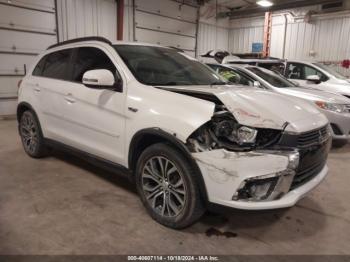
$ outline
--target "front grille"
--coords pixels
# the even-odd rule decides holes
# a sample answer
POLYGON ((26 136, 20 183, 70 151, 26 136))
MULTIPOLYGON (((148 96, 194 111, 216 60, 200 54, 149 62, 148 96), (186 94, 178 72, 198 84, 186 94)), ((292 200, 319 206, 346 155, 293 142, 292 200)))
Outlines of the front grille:
POLYGON ((309 167, 298 172, 297 173, 294 178, 292 183, 291 186, 290 190, 292 190, 296 188, 301 186, 309 181, 315 177, 324 167, 326 163, 326 161, 321 161, 323 162, 317 163, 309 167))
POLYGON ((306 183, 315 177, 323 169, 326 164, 327 159, 329 150, 331 145, 331 140, 329 139, 321 143, 320 143, 307 147, 299 148, 300 157, 299 161, 299 165, 296 171, 296 175, 294 176, 292 184, 290 190, 292 190, 306 183))
POLYGON ((328 139, 329 136, 328 127, 327 125, 323 127, 319 129, 318 129, 308 132, 299 135, 297 143, 298 143, 298 147, 306 147, 312 145, 319 144, 323 142, 328 139))

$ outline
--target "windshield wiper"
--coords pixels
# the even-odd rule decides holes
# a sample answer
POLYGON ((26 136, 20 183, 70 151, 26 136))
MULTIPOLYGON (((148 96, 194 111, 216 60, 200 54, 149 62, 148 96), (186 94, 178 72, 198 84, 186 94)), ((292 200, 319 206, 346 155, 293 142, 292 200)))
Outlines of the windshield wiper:
POLYGON ((147 83, 148 85, 157 86, 175 86, 179 84, 176 82, 171 81, 169 82, 163 83, 159 83, 151 82, 147 83))

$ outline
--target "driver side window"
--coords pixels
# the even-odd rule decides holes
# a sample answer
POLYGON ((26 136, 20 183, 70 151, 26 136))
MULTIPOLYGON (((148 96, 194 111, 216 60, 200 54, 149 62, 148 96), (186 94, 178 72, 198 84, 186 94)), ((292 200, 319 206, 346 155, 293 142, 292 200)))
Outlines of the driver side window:
POLYGON ((82 78, 85 72, 90 70, 101 69, 106 69, 112 72, 116 79, 121 78, 117 75, 117 71, 115 66, 108 56, 101 50, 97 48, 91 47, 83 47, 78 49, 77 53, 76 58, 73 65, 73 73, 72 80, 76 82, 82 82, 82 78))

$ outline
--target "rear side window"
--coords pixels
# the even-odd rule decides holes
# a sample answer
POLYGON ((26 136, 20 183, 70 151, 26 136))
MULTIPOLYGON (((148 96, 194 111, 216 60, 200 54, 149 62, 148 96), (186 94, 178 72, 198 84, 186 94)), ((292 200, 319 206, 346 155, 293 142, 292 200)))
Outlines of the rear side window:
POLYGON ((97 48, 89 47, 83 47, 78 49, 76 58, 73 67, 73 79, 71 80, 78 82, 82 82, 82 78, 85 72, 90 70, 101 69, 106 69, 112 72, 116 77, 116 67, 108 56, 101 50, 97 48))
POLYGON ((71 51, 72 50, 68 49, 67 50, 63 50, 51 53, 47 55, 40 61, 35 69, 34 68, 33 74, 39 76, 63 80, 68 80, 67 73, 71 55, 71 51))
POLYGON ((36 76, 42 76, 42 72, 44 67, 46 58, 48 56, 44 56, 39 62, 36 66, 33 72, 33 75, 36 76))

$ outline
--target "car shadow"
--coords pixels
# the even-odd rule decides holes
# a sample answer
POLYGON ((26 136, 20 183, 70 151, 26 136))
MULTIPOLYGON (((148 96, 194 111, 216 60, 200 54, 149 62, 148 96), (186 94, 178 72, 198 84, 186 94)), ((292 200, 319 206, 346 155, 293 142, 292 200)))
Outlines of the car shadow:
MULTIPOLYGON (((291 208, 268 210, 253 211, 245 210, 241 210, 215 206, 210 208, 197 223, 183 230, 183 232, 191 234, 204 234, 209 237, 214 236, 222 236, 227 238, 238 237, 242 234, 246 235, 245 231, 257 230, 260 234, 267 231, 274 225, 283 223, 288 228, 285 230, 300 231, 295 237, 303 238, 314 234, 323 228, 326 222, 326 216, 323 216, 323 210, 311 197, 307 197, 291 208), (308 230, 303 231, 299 229, 303 224, 308 225, 308 230), (308 221, 304 221, 307 216, 311 219, 308 221)), ((124 170, 116 170, 112 171, 96 165, 90 161, 62 151, 54 150, 50 155, 60 160, 83 169, 92 174, 101 178, 118 187, 120 187, 133 193, 138 197, 135 185, 133 184, 128 175, 124 170)), ((289 240, 289 234, 281 234, 274 238, 273 241, 289 240)), ((253 235, 249 237, 255 238, 253 235)))
POLYGON ((69 153, 58 150, 51 150, 51 156, 69 164, 76 166, 92 174, 101 178, 118 187, 120 187, 133 193, 137 194, 136 188, 132 182, 128 173, 127 173, 122 169, 117 169, 110 170, 112 168, 102 167, 101 163, 96 160, 96 163, 95 163, 89 159, 82 157, 69 153))

